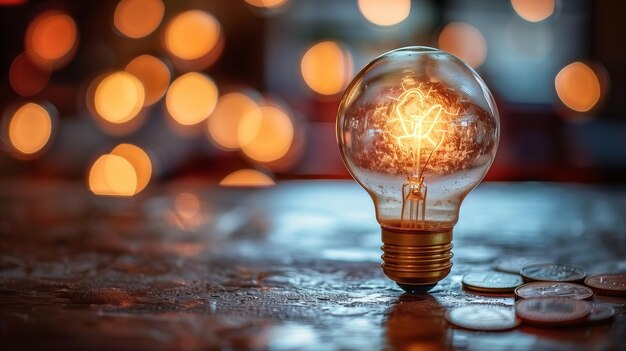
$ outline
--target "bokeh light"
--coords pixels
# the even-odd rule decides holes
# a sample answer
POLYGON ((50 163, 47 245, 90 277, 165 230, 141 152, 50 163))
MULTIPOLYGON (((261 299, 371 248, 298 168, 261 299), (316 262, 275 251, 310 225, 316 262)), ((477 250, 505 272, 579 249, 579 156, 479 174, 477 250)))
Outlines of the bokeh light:
POLYGON ((143 85, 139 79, 127 72, 120 71, 109 74, 100 81, 95 90, 94 97, 94 108, 98 115, 108 122, 118 124, 127 122, 136 117, 144 105, 145 93, 143 85))
POLYGON ((128 72, 139 79, 142 83, 145 90, 145 95, 144 106, 148 106, 154 104, 162 98, 166 91, 170 82, 171 74, 167 65, 159 59, 150 55, 141 55, 129 62, 125 69, 128 72))
POLYGON ((518 15, 524 19, 530 22, 536 22, 541 21, 551 16, 554 11, 555 4, 555 0, 510 0, 513 8, 518 15))
POLYGON ((131 144, 124 143, 117 146, 111 151, 111 155, 120 156, 129 162, 132 166, 136 174, 137 183, 136 187, 135 194, 141 192, 148 184, 152 175, 152 163, 147 153, 139 147, 131 144))
MULTIPOLYGON (((170 225, 175 228, 187 232, 195 232, 210 220, 210 213, 206 210, 205 205, 196 194, 189 192, 182 192, 175 195, 172 208, 166 212, 165 218, 170 225)), ((188 252, 188 249, 183 249, 188 252)))
POLYGON ((8 135, 10 143, 16 152, 25 156, 32 155, 42 150, 49 142, 52 132, 52 120, 49 112, 41 105, 34 103, 26 103, 19 108, 10 118, 8 129, 8 135))
POLYGON ((158 26, 161 22, 164 12, 164 6, 161 0, 123 0, 118 3, 114 13, 114 26, 124 35, 130 38, 142 38, 152 33, 158 26))
POLYGON ((280 7, 287 3, 288 0, 245 0, 247 3, 251 5, 256 7, 272 9, 280 7))
POLYGON ((59 68, 69 62, 75 51, 78 39, 78 34, 75 22, 70 16, 65 13, 55 10, 51 10, 41 14, 31 22, 26 32, 25 39, 25 47, 28 54, 35 63, 44 67, 50 66, 54 68, 59 68))
POLYGON ((27 54, 23 53, 14 58, 9 70, 9 82, 14 91, 20 95, 25 97, 32 96, 42 91, 46 86, 50 78, 50 71, 34 64, 29 58, 27 54))
POLYGON ((244 154, 255 161, 262 162, 271 162, 277 160, 286 155, 292 145, 294 134, 294 128, 293 123, 287 112, 275 105, 263 105, 249 112, 244 116, 239 125, 238 132, 239 143, 244 154))
POLYGON ((566 106, 575 111, 584 112, 591 110, 598 102, 601 96, 601 83, 598 76, 591 67, 581 62, 574 62, 561 69, 555 79, 555 86, 557 94, 560 99, 566 106))
POLYGON ((238 136, 238 129, 241 121, 248 112, 252 111, 258 107, 257 102, 251 97, 242 92, 233 92, 221 96, 218 101, 214 111, 208 119, 208 135, 213 142, 220 147, 229 150, 236 149, 240 147, 238 136))
POLYGON ((358 7, 360 11, 367 20, 379 26, 389 26, 397 24, 403 21, 409 16, 411 7, 411 0, 358 0, 358 7))
POLYGON ((98 158, 91 167, 88 178, 89 189, 96 195, 123 196, 131 196, 135 194, 137 187, 137 176, 133 167, 129 161, 122 157, 115 155, 105 154, 98 158))
POLYGON ((173 227, 186 232, 196 232, 207 223, 211 220, 211 214, 206 203, 196 194, 191 192, 182 192, 175 195, 172 208, 166 212, 166 221, 173 227))
POLYGON ((177 214, 181 217, 185 219, 190 219, 196 217, 200 213, 202 205, 198 196, 192 193, 183 192, 177 195, 174 200, 174 208, 177 214))
POLYGON ((217 45, 221 35, 221 28, 219 23, 215 17, 206 12, 198 10, 191 10, 182 13, 173 18, 169 23, 165 31, 164 42, 166 49, 173 55, 184 60, 197 60, 209 54, 217 45))
POLYGON ((242 169, 231 173, 225 177, 220 181, 219 185, 225 187, 267 187, 275 185, 275 182, 269 176, 262 172, 252 169, 242 169))
POLYGON ((476 68, 483 64, 487 55, 487 45, 484 37, 476 28, 468 24, 460 22, 453 22, 448 24, 444 27, 439 35, 438 42, 439 48, 456 56, 464 61, 473 68, 476 68))
POLYGON ((325 41, 313 45, 304 55, 301 62, 301 73, 306 84, 314 91, 323 95, 333 95, 343 91, 353 74, 353 66, 352 57, 348 51, 335 42, 331 41, 325 41))
POLYGON ((166 106, 169 113, 175 121, 185 126, 192 125, 199 123, 206 119, 214 111, 218 97, 218 89, 214 82, 206 76, 197 72, 189 72, 177 78, 170 86, 166 94, 166 106))

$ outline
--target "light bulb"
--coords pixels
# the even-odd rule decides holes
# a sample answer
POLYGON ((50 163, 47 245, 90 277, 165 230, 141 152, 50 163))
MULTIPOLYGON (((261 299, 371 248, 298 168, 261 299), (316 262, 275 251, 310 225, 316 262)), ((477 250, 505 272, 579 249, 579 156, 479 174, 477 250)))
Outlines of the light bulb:
POLYGON ((374 203, 377 221, 381 224, 383 246, 382 267, 385 274, 405 290, 427 292, 448 274, 452 266, 452 230, 457 221, 462 200, 483 178, 495 157, 499 136, 499 117, 493 97, 483 81, 473 69, 451 54, 429 47, 407 47, 391 51, 375 59, 356 75, 344 94, 337 117, 337 138, 343 161, 353 177, 370 195, 374 203))

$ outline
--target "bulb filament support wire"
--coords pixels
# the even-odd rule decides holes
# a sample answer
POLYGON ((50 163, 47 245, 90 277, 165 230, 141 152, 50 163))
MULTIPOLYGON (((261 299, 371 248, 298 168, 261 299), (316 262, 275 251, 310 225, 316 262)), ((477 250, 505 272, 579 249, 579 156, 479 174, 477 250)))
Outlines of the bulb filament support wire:
POLYGON ((436 99, 431 93, 436 92, 431 85, 427 93, 423 92, 421 83, 415 87, 407 89, 403 82, 402 87, 404 92, 397 98, 391 98, 396 101, 393 111, 394 117, 387 122, 390 124, 388 132, 401 148, 405 149, 413 160, 411 170, 402 186, 402 199, 401 228, 422 228, 426 218, 426 208, 428 188, 424 181, 424 174, 435 152, 443 144, 448 124, 441 114, 458 115, 459 111, 452 113, 446 110, 441 99, 436 99), (427 155, 426 160, 422 163, 422 153, 427 155))

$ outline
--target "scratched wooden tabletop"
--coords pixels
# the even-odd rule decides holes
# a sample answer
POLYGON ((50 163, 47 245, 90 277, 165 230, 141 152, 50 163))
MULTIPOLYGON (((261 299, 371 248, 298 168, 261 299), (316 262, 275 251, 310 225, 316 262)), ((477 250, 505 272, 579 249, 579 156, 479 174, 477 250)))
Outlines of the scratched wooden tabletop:
POLYGON ((626 298, 595 296, 593 300, 611 304, 618 312, 613 322, 569 328, 542 328, 523 326, 508 332, 477 332, 454 328, 443 319, 446 309, 469 304, 515 305, 512 295, 480 296, 461 289, 461 277, 468 272, 491 270, 492 261, 504 255, 547 255, 562 263, 574 263, 593 273, 626 271, 626 187, 527 183, 483 183, 465 201, 454 234, 454 266, 451 274, 427 295, 407 295, 383 275, 380 266, 380 232, 370 199, 355 183, 346 181, 289 181, 267 189, 226 189, 190 181, 154 186, 135 198, 107 198, 90 195, 82 184, 5 181, 0 184, 0 349, 190 350, 235 349, 306 350, 544 350, 617 350, 626 348, 626 298))

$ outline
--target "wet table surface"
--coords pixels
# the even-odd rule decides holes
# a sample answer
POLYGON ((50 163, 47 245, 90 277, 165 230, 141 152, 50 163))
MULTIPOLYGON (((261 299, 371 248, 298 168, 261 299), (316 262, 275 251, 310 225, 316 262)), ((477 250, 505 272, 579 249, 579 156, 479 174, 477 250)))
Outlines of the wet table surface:
POLYGON ((508 332, 475 332, 452 327, 443 319, 446 309, 469 304, 515 305, 512 295, 481 296, 461 289, 461 277, 468 272, 491 270, 492 261, 504 255, 547 255, 562 263, 575 263, 591 274, 610 271, 626 271, 626 188, 533 183, 483 184, 466 198, 454 234, 454 265, 451 274, 428 295, 405 294, 383 275, 380 266, 380 232, 369 197, 355 183, 346 181, 295 181, 264 189, 224 189, 186 181, 152 188, 134 198, 108 198, 91 196, 81 184, 48 184, 4 181, 0 186, 0 347, 4 349, 106 349, 151 350, 168 349, 375 350, 379 349, 422 350, 460 349, 465 350, 614 350, 626 348, 626 298, 595 296, 594 300, 611 304, 618 313, 611 323, 552 329, 523 326, 508 332))

